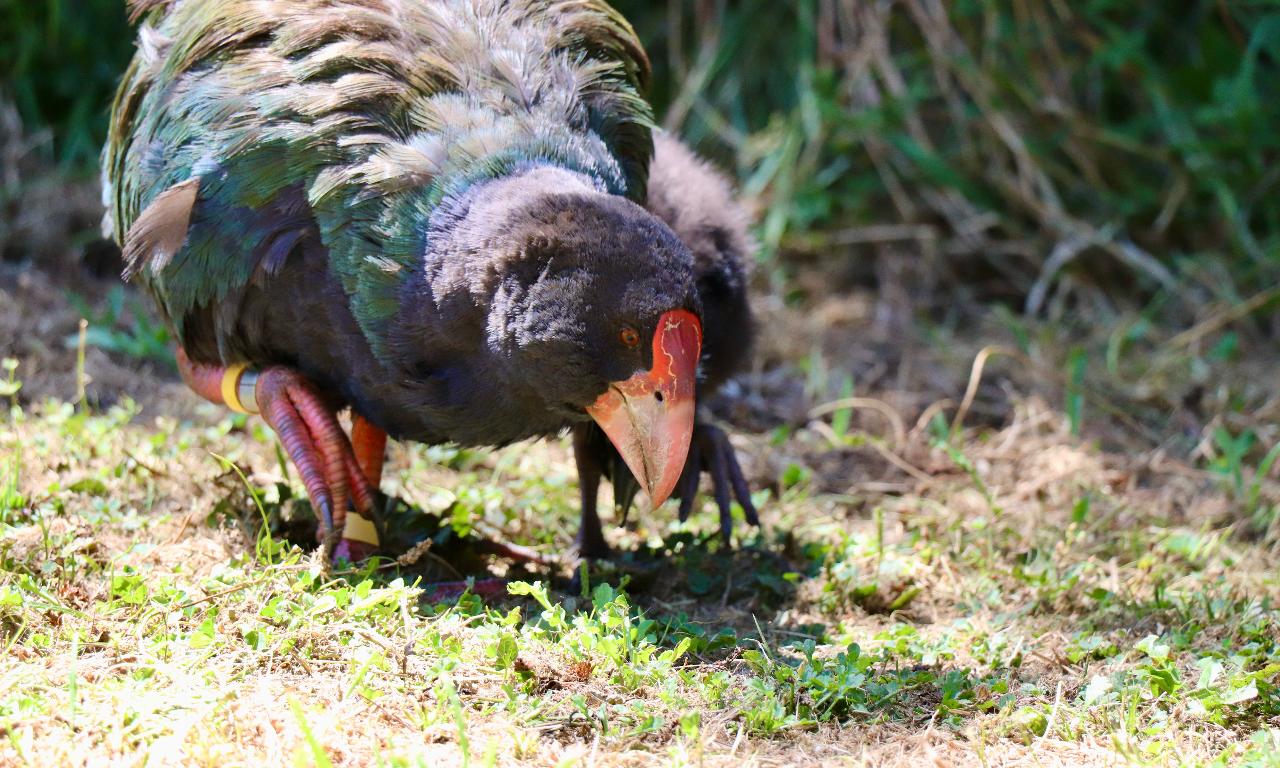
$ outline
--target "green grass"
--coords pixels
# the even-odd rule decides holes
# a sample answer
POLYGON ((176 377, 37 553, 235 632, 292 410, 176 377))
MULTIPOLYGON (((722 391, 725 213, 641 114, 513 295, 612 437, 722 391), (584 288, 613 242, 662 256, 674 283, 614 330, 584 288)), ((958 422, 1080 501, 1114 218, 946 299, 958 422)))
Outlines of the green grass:
MULTIPOLYGON (((181 418, 150 418, 133 403, 97 414, 52 402, 10 410, 0 442, 4 463, 0 527, 0 762, 22 765, 120 759, 166 764, 621 765, 641 753, 672 765, 767 764, 805 753, 819 762, 939 753, 969 765, 1041 755, 1078 764, 1269 765, 1280 759, 1280 612, 1270 542, 1235 533, 1233 482, 1195 492, 1185 513, 1167 499, 1118 486, 1112 457, 1079 442, 1064 415, 1057 427, 1021 428, 1018 450, 998 449, 1002 433, 964 431, 945 447, 901 446, 904 457, 930 468, 931 483, 860 507, 806 490, 812 470, 788 469, 781 498, 765 500, 766 524, 758 538, 744 530, 734 553, 717 547, 712 514, 685 528, 662 509, 615 536, 633 567, 620 577, 597 571, 578 593, 549 589, 546 573, 511 583, 509 598, 489 603, 470 595, 440 603, 425 597, 420 572, 387 566, 332 573, 311 554, 237 523, 294 506, 291 480, 280 474, 269 432, 201 405, 181 418)), ((465 516, 514 540, 561 551, 570 545, 576 503, 563 444, 490 451, 395 449, 386 488, 450 520, 465 516)))
POLYGON ((1055 2, 858 3, 851 0, 791 3, 666 3, 664 7, 623 0, 619 4, 648 42, 657 73, 655 96, 668 125, 737 171, 746 192, 762 201, 760 236, 776 290, 797 290, 785 280, 795 260, 826 262, 838 280, 868 285, 871 257, 912 258, 931 274, 899 277, 918 300, 937 300, 945 312, 959 296, 1004 301, 1070 324, 1075 304, 1100 291, 1125 305, 1158 296, 1163 316, 1186 323, 1209 298, 1231 306, 1271 288, 1275 281, 1280 225, 1269 200, 1279 146, 1270 127, 1279 115, 1280 14, 1274 2, 1055 2), (930 285, 957 287, 929 297, 930 285))
MULTIPOLYGON (((764 530, 742 528, 734 552, 719 547, 709 509, 684 527, 668 507, 611 533, 621 561, 570 590, 567 574, 515 570, 508 598, 433 600, 429 581, 488 573, 466 542, 479 530, 555 553, 569 550, 578 515, 574 467, 561 441, 495 451, 396 446, 385 483, 406 541, 434 542, 419 563, 333 572, 289 540, 306 540, 307 505, 264 426, 181 397, 96 411, 32 394, 58 336, 0 375, 0 636, 0 764, 489 765, 997 764, 1280 765, 1280 583, 1275 567, 1279 526, 1271 350, 1262 313, 1274 304, 1279 231, 1274 205, 1280 10, 1274 2, 962 2, 642 3, 622 0, 655 61, 655 102, 670 124, 733 172, 760 209, 761 281, 786 305, 816 311, 873 282, 884 296, 909 288, 911 336, 855 334, 870 350, 882 335, 907 359, 922 336, 931 347, 913 367, 959 383, 923 395, 952 401, 919 428, 877 397, 911 398, 912 379, 898 392, 870 392, 839 345, 789 336, 782 363, 802 366, 806 400, 840 399, 816 420, 738 442, 757 461, 764 530), (963 387, 976 347, 1000 343, 987 375, 963 387)), ((40 150, 75 175, 92 174, 113 83, 132 50, 120 0, 60 1, 0 9, 0 98, 15 103, 30 133, 50 131, 40 150)), ((91 321, 85 342, 122 358, 168 359, 166 332, 119 292, 78 310, 91 321)), ((2 195, 24 201, 35 171, 2 195)))

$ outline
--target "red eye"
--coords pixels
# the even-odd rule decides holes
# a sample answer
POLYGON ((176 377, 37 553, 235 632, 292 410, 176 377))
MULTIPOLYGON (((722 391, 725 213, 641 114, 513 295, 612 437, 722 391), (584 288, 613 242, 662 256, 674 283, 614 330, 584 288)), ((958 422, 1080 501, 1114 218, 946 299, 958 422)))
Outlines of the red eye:
POLYGON ((634 348, 638 346, 640 342, 640 334, 633 328, 628 326, 622 328, 619 333, 619 339, 627 348, 634 348))

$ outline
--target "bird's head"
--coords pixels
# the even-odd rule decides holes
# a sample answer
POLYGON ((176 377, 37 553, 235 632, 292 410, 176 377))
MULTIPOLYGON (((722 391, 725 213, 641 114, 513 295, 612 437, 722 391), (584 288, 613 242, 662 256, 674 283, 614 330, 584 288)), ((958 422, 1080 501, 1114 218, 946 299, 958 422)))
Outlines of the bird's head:
POLYGON ((567 419, 594 419, 611 440, 656 506, 670 495, 683 470, 694 425, 696 377, 703 339, 691 252, 666 225, 633 202, 558 177, 549 170, 506 182, 508 188, 491 190, 501 202, 477 202, 467 216, 471 225, 488 231, 488 248, 499 248, 500 258, 489 252, 489 305, 485 335, 490 351, 505 358, 517 386, 552 412, 563 413, 567 419))

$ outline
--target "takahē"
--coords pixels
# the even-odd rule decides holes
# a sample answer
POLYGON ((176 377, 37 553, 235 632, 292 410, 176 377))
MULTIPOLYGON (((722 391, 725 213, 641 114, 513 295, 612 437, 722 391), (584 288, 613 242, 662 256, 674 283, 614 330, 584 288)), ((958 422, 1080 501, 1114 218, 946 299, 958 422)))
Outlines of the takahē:
POLYGON ((296 466, 325 532, 342 532, 338 554, 357 559, 375 550, 378 539, 373 500, 388 436, 431 443, 498 445, 573 429, 583 496, 582 553, 606 555, 594 498, 602 475, 621 488, 642 487, 656 506, 680 488, 685 516, 703 470, 711 472, 726 537, 731 492, 756 523, 743 475, 722 432, 706 423, 694 404, 743 362, 751 338, 743 272, 745 230, 722 181, 673 140, 659 138, 658 165, 646 89, 649 62, 630 25, 603 0, 132 0, 139 47, 117 95, 103 161, 107 225, 123 249, 127 275, 148 289, 179 342, 178 364, 186 382, 204 398, 265 417, 296 466), (354 413, 350 440, 335 415, 348 405, 354 413))

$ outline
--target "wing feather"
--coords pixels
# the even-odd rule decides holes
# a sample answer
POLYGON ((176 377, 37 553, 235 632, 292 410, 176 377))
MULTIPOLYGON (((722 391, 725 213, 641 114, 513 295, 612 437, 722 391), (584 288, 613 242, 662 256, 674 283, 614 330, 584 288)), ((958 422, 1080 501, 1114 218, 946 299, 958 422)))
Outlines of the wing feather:
POLYGON ((155 275, 160 274, 185 243, 191 215, 199 190, 199 179, 193 178, 175 185, 158 195, 134 221, 123 239, 123 257, 126 265, 124 274, 126 281, 145 268, 155 275))

